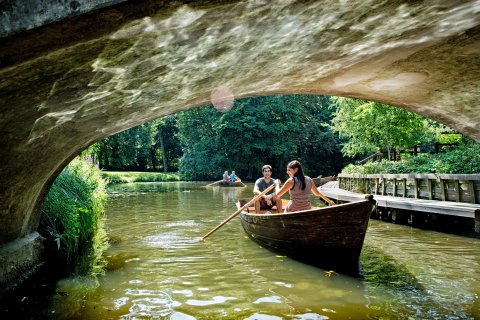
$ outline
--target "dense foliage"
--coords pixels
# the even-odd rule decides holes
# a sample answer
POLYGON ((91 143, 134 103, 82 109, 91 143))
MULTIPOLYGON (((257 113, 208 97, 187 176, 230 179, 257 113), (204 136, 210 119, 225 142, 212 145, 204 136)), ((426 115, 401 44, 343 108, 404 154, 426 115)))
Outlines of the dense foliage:
POLYGON ((98 151, 100 167, 108 170, 112 170, 165 171, 178 171, 178 161, 181 155, 180 145, 177 138, 177 130, 175 116, 168 116, 163 118, 154 120, 111 136, 99 142, 98 151))
POLYGON ((332 112, 328 107, 330 98, 302 95, 248 98, 236 101, 232 109, 224 113, 220 113, 211 106, 207 106, 183 112, 177 115, 177 122, 183 153, 180 169, 183 178, 192 180, 211 179, 219 179, 224 170, 235 170, 240 177, 250 180, 259 177, 262 165, 267 163, 273 166, 275 176, 284 178, 286 164, 294 158, 302 161, 306 172, 312 176, 332 174, 340 170, 343 163, 336 138, 327 126, 332 112))
POLYGON ((44 202, 39 231, 47 239, 51 249, 56 252, 56 256, 72 267, 76 268, 75 272, 83 274, 100 272, 102 260, 100 258, 102 251, 106 244, 106 236, 103 226, 104 205, 106 200, 105 183, 100 176, 100 171, 90 158, 85 159, 75 158, 59 175, 53 184, 44 202), (83 258, 88 264, 77 264, 79 258, 83 258))
POLYGON ((423 154, 416 157, 411 157, 395 162, 384 160, 377 162, 368 162, 363 165, 347 165, 341 173, 370 174, 389 173, 393 174, 404 173, 433 173, 456 174, 476 174, 480 173, 480 143, 471 142, 450 151, 436 155, 423 154))
MULTIPOLYGON (((274 176, 282 179, 286 178, 285 165, 294 158, 301 161, 307 174, 311 176, 337 174, 348 163, 382 150, 386 159, 392 159, 391 149, 435 142, 448 143, 458 141, 459 134, 440 124, 410 112, 375 102, 346 98, 336 98, 307 95, 278 95, 237 100, 232 108, 225 112, 218 112, 211 104, 182 112, 135 127, 101 141, 93 152, 97 153, 101 169, 127 171, 179 171, 181 178, 187 180, 217 180, 225 170, 234 171, 244 180, 252 180, 261 175, 260 169, 263 164, 271 164, 274 170, 274 176)), ((412 170, 449 171, 446 167, 453 165, 446 160, 439 160, 433 164, 421 158, 412 159, 413 165, 412 170), (425 162, 425 168, 420 164, 425 162)), ((404 162, 389 165, 389 170, 398 171, 408 170, 404 162)), ((141 178, 147 181, 160 181, 175 179, 171 177, 150 176, 141 178)), ((112 182, 132 181, 133 177, 110 176, 112 182)), ((376 170, 382 170, 386 162, 382 162, 376 170)))
POLYGON ((334 98, 338 106, 332 121, 332 127, 334 131, 338 132, 341 137, 345 137, 346 140, 342 148, 343 155, 350 156, 377 152, 383 149, 387 150, 389 160, 391 159, 389 151, 394 147, 406 147, 416 144, 436 141, 436 129, 437 124, 419 115, 397 108, 375 102, 355 99, 343 98, 334 98))

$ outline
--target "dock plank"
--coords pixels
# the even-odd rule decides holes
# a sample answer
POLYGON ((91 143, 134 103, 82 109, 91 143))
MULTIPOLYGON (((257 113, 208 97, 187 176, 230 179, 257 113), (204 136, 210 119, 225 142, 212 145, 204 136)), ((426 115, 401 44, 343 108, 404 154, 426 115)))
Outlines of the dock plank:
MULTIPOLYGON (((453 202, 408 198, 379 195, 373 195, 375 200, 377 201, 378 206, 388 208, 407 210, 441 214, 445 215, 471 218, 475 219, 475 211, 480 212, 480 205, 471 203, 453 202)), ((338 181, 332 181, 318 188, 321 193, 328 197, 336 200, 350 202, 364 199, 365 194, 356 193, 338 188, 338 181)))

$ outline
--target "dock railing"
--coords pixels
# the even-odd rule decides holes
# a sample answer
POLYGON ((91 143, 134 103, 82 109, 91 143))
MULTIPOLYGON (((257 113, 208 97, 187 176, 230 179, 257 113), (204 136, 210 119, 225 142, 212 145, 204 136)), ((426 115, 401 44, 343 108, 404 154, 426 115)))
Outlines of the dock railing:
POLYGON ((457 202, 473 203, 480 204, 480 174, 338 174, 339 188, 350 191, 360 193, 409 198, 457 202))

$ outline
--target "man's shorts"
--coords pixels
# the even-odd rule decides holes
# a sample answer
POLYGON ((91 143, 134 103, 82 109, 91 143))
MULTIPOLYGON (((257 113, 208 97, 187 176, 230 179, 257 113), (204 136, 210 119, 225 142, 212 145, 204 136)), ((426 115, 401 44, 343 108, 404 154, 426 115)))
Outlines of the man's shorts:
MULTIPOLYGON (((260 209, 272 209, 276 204, 276 202, 272 200, 271 205, 268 205, 266 200, 263 198, 261 198, 260 201, 260 209)), ((272 195, 268 195, 270 198, 271 200, 272 196, 272 195)))

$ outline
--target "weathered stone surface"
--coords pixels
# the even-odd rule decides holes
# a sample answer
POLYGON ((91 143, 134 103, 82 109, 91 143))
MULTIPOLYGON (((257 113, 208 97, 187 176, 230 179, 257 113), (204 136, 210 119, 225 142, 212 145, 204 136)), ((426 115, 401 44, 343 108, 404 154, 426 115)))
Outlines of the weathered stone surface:
POLYGON ((43 263, 42 259, 43 247, 43 239, 36 231, 24 237, 19 238, 5 245, 0 247, 0 296, 13 289, 31 276, 43 263))
POLYGON ((0 37, 5 37, 19 32, 28 30, 67 18, 72 16, 77 15, 117 3, 123 2, 127 0, 84 0, 62 1, 30 0, 7 0, 0 3, 0 10, 2 13, 0 16, 0 37))
POLYGON ((2 39, 0 54, 0 186, 0 244, 34 232, 39 224, 41 200, 58 172, 81 150, 99 139, 155 118, 208 103, 211 91, 222 84, 230 88, 237 98, 284 93, 306 93, 358 97, 392 104, 428 116, 480 140, 479 84, 480 76, 480 1, 332 1, 250 1, 192 1, 192 5, 166 1, 139 1, 124 3, 2 39))

